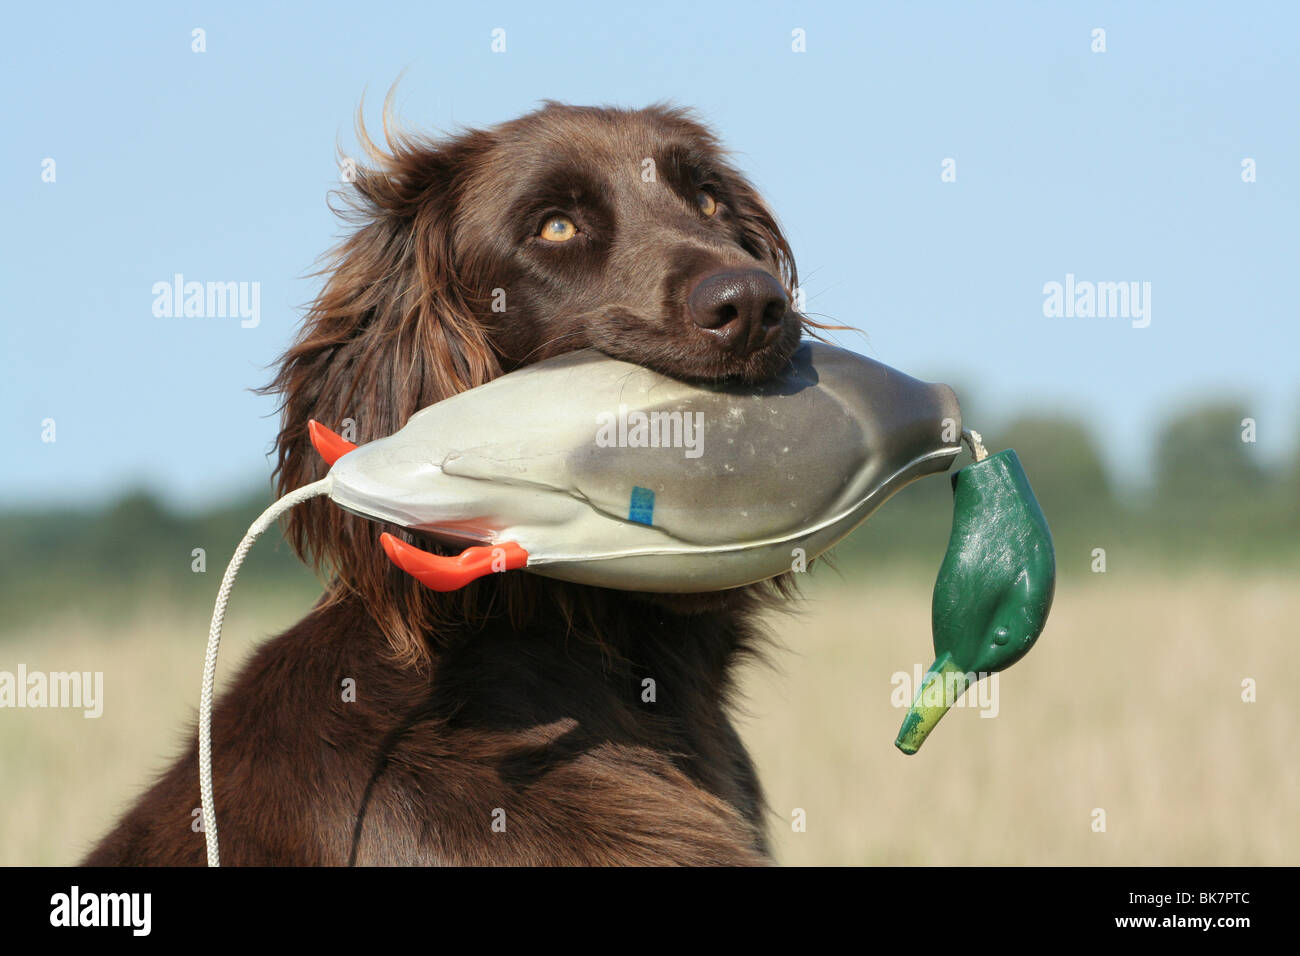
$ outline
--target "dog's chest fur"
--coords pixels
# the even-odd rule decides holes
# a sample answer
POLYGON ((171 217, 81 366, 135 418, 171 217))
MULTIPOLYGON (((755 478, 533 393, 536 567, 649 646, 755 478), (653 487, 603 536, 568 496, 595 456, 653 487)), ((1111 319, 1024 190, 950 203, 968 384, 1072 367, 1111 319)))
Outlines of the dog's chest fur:
MULTIPOLYGON (((223 864, 323 865, 480 864, 740 864, 768 862, 761 818, 762 800, 753 767, 725 711, 729 667, 748 642, 745 626, 731 613, 676 615, 633 601, 605 614, 605 641, 570 633, 560 613, 539 613, 522 629, 496 621, 443 639, 428 668, 398 668, 386 659, 387 645, 365 612, 347 601, 318 609, 289 631, 260 648, 222 697, 214 714, 214 781, 223 864)), ((192 746, 88 857, 89 864, 199 864, 204 858, 204 836, 193 827, 198 800, 196 755, 192 746)))

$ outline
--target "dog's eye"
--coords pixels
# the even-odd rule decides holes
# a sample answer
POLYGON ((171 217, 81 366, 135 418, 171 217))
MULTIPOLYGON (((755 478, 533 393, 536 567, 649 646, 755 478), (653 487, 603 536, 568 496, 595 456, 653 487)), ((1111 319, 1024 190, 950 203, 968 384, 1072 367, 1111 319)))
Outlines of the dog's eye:
POLYGON ((717 212, 717 204, 715 199, 707 191, 698 191, 696 198, 697 203, 703 215, 711 217, 717 212))
POLYGON ((565 242, 575 237, 578 231, 573 221, 566 216, 551 216, 545 223, 539 235, 543 239, 554 242, 565 242))

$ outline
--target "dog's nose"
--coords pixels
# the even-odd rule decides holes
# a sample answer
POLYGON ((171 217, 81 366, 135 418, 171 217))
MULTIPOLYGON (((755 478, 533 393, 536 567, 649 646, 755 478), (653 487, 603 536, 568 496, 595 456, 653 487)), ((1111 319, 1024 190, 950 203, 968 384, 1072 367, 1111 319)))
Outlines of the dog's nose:
POLYGON ((740 357, 750 354, 773 342, 780 333, 782 322, 789 308, 789 302, 781 283, 767 271, 757 268, 718 271, 702 278, 691 291, 687 300, 687 309, 690 319, 711 337, 719 348, 740 357))

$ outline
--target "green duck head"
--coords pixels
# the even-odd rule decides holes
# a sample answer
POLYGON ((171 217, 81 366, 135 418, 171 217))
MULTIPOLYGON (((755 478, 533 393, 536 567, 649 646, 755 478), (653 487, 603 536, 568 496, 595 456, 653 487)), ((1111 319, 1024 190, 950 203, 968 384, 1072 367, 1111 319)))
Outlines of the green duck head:
POLYGON ((932 604, 932 622, 935 656, 901 728, 895 745, 906 754, 914 754, 943 715, 975 680, 1008 667, 1030 650, 1045 626, 1055 589, 1055 561, 1051 533, 1016 453, 1009 449, 969 465, 953 474, 954 516, 948 549, 936 580, 932 604))

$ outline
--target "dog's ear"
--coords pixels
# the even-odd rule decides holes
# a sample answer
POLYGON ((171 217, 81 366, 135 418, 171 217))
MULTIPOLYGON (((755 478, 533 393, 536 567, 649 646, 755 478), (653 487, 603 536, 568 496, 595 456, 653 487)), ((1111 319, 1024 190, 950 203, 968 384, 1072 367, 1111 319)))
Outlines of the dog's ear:
POLYGON ((732 212, 741 230, 742 244, 749 253, 774 265, 789 294, 793 296, 798 284, 798 275, 793 252, 773 213, 756 189, 739 173, 731 171, 727 188, 728 198, 733 207, 732 212))
POLYGON ((824 322, 813 318, 800 306, 798 273, 793 252, 773 213, 756 189, 741 174, 731 171, 728 196, 733 205, 733 213, 740 226, 743 246, 753 255, 774 265, 806 333, 822 340, 826 331, 855 331, 848 325, 824 322))
MULTIPOLYGON (((276 441, 277 464, 274 476, 280 495, 324 476, 328 468, 309 443, 308 420, 315 419, 359 445, 393 433, 418 409, 494 378, 501 370, 486 334, 462 292, 462 278, 455 273, 452 240, 462 176, 476 150, 474 134, 445 142, 391 134, 385 113, 386 150, 375 145, 359 124, 359 137, 370 159, 364 166, 345 161, 344 209, 335 210, 356 228, 325 260, 319 274, 327 277, 296 340, 280 359, 276 376, 263 391, 281 397, 281 428, 276 441)), ((384 527, 346 513, 323 497, 297 506, 287 517, 286 536, 300 557, 336 576, 344 590, 359 594, 388 635, 399 658, 412 662, 424 655, 416 630, 422 622, 420 586, 392 568, 377 540, 384 527)))

